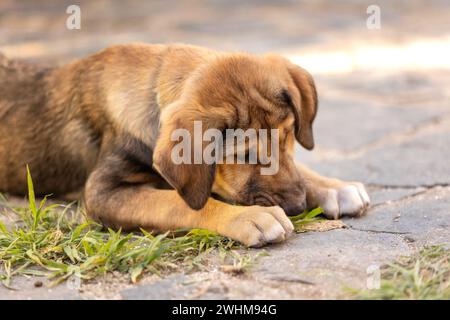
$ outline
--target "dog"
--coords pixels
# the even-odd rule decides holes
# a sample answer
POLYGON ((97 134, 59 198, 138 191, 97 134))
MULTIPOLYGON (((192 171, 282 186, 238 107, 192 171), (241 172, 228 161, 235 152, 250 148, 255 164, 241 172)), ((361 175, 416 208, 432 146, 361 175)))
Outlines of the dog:
POLYGON ((318 103, 315 85, 312 77, 307 71, 275 53, 259 56, 243 53, 228 53, 182 44, 165 45, 137 43, 110 47, 90 56, 59 67, 39 66, 9 59, 0 54, 0 192, 26 194, 26 164, 36 182, 35 191, 38 195, 52 194, 62 198, 81 197, 88 216, 108 227, 129 230, 140 228, 160 232, 185 228, 206 228, 252 247, 284 241, 294 229, 288 215, 298 214, 308 208, 322 207, 328 218, 336 219, 344 215, 358 216, 364 213, 369 204, 369 198, 363 184, 323 177, 294 161, 293 151, 296 140, 308 151, 314 147, 312 124, 316 116, 318 103), (279 171, 273 175, 260 175, 261 164, 174 164, 169 155, 176 142, 170 138, 175 128, 193 131, 193 121, 201 121, 204 128, 279 129, 279 171))

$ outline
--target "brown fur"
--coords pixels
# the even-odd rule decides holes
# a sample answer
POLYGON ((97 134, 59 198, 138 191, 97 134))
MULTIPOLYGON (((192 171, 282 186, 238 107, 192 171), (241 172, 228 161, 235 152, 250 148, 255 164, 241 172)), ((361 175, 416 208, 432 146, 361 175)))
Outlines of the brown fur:
POLYGON ((293 162, 293 147, 295 138, 307 149, 313 149, 312 123, 317 112, 317 96, 312 78, 306 71, 275 55, 257 56, 240 53, 223 53, 186 45, 157 45, 132 44, 112 47, 91 56, 57 68, 42 68, 9 60, 0 55, 0 191, 18 194, 26 193, 25 165, 29 165, 36 184, 37 193, 61 196, 83 190, 87 214, 109 226, 130 229, 141 227, 161 231, 190 227, 209 228, 249 245, 254 245, 283 240, 292 227, 279 205, 289 213, 300 213, 307 205, 316 206, 322 189, 342 182, 321 177, 293 162), (205 130, 209 128, 281 128, 280 171, 274 176, 259 176, 259 165, 174 165, 169 157, 174 142, 169 139, 172 130, 178 128, 192 130, 193 120, 203 120, 205 130), (282 225, 286 232, 274 239, 265 239, 275 221, 282 225), (211 199, 211 192, 225 201, 211 199), (233 206, 228 202, 236 202, 246 206, 233 206))

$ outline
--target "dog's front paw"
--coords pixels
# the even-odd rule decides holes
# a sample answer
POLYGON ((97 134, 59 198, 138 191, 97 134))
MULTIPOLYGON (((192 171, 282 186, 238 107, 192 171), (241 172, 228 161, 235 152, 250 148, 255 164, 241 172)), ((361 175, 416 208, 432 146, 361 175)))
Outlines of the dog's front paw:
POLYGON ((219 233, 240 242, 245 245, 251 247, 259 247, 269 243, 275 243, 283 241, 293 232, 294 228, 290 220, 281 208, 277 206, 271 207, 253 206, 242 207, 242 210, 230 216, 228 220, 218 228, 219 233))
POLYGON ((363 215, 371 202, 363 184, 356 182, 345 184, 339 188, 335 188, 327 189, 320 205, 324 209, 324 213, 327 218, 333 219, 337 219, 343 216, 350 216, 354 217, 363 215))

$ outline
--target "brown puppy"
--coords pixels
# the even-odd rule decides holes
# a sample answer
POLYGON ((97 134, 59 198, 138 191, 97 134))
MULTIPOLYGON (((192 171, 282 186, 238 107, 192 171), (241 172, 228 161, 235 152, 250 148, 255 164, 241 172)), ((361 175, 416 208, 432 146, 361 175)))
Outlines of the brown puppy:
POLYGON ((161 232, 181 228, 208 228, 252 247, 284 240, 293 228, 285 213, 298 214, 307 207, 323 206, 328 217, 337 218, 343 214, 360 215, 370 202, 362 184, 324 178, 293 161, 293 148, 295 138, 304 148, 313 149, 312 125, 317 109, 317 96, 312 77, 304 70, 277 55, 257 56, 239 53, 223 53, 192 46, 131 44, 113 47, 59 68, 42 68, 9 60, 0 55, 0 191, 23 195, 26 191, 25 165, 29 165, 36 184, 36 192, 42 195, 51 193, 58 196, 84 191, 84 203, 90 216, 108 226, 125 229, 144 228, 161 232), (175 142, 171 140, 171 132, 181 128, 192 132, 195 120, 203 122, 203 128, 279 129, 279 169, 276 174, 264 176, 259 173, 261 164, 174 164, 170 157, 175 142))

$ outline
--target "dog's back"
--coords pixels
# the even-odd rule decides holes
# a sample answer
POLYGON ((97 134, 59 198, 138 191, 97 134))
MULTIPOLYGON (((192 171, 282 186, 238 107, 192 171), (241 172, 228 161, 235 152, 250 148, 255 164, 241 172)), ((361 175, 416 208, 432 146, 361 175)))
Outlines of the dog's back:
MULTIPOLYGON (((27 188, 25 171, 26 165, 29 165, 33 176, 38 183, 36 189, 38 194, 56 193, 61 194, 72 192, 82 186, 86 177, 85 171, 77 158, 70 155, 70 150, 61 150, 61 142, 64 140, 77 138, 66 131, 64 136, 64 128, 68 126, 77 126, 68 119, 68 114, 64 110, 70 107, 61 100, 61 109, 56 110, 49 103, 50 96, 54 95, 48 81, 49 77, 55 69, 48 67, 9 59, 0 53, 0 192, 6 192, 16 194, 25 194, 27 188), (54 186, 58 186, 58 190, 54 190, 54 186)), ((81 131, 74 127, 72 131, 81 131)))

